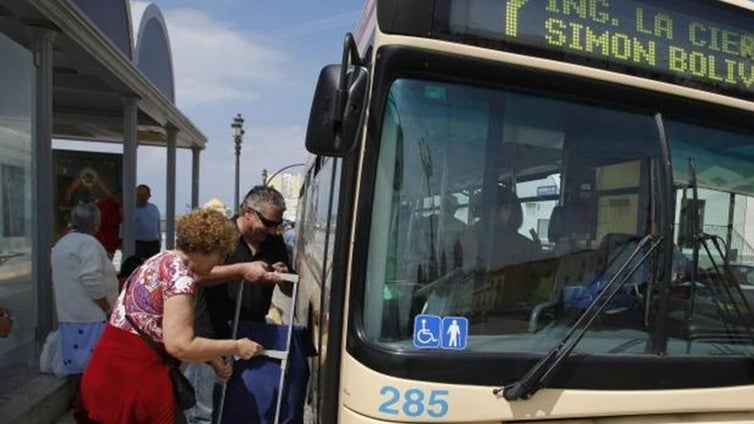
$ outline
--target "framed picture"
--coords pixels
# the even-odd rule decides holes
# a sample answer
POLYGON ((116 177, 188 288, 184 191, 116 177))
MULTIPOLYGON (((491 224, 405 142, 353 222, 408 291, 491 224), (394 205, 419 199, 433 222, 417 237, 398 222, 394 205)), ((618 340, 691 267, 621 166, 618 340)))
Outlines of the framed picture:
POLYGON ((53 163, 55 187, 54 191, 55 217, 55 239, 68 231, 70 209, 80 202, 94 202, 110 194, 117 188, 121 188, 122 166, 122 154, 63 150, 53 150, 53 163))

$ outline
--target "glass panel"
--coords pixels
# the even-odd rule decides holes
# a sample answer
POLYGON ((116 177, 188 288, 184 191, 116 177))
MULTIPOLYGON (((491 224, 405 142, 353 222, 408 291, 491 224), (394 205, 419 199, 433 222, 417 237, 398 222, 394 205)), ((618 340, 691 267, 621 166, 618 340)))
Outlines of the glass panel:
POLYGON ((750 354, 754 331, 751 330, 754 293, 751 270, 754 266, 754 230, 751 225, 754 206, 754 137, 747 133, 713 128, 670 120, 667 126, 676 184, 675 235, 679 248, 674 259, 674 277, 671 288, 669 324, 670 333, 669 354, 684 354, 705 347, 718 353, 750 354), (692 184, 691 161, 694 165, 697 183, 697 194, 695 199, 692 184))
MULTIPOLYGON (((442 317, 466 317, 469 324, 467 351, 512 352, 543 352, 552 348, 631 254, 639 239, 648 232, 650 201, 650 167, 659 154, 657 130, 654 117, 542 96, 444 83, 402 79, 394 81, 385 106, 373 199, 363 318, 367 336, 391 349, 414 349, 413 336, 416 317, 421 314, 442 317)), ((644 353, 648 330, 642 326, 644 289, 651 273, 648 260, 607 307, 601 318, 578 346, 576 351, 610 353, 644 353)))
POLYGON ((31 53, 0 33, 0 55, 3 59, 0 64, 0 139, 0 200, 2 204, 0 211, 0 306, 9 309, 15 318, 12 331, 8 337, 0 340, 0 368, 28 361, 33 357, 34 331, 37 317, 31 273, 32 249, 32 224, 35 214, 31 206, 33 169, 31 136, 32 130, 33 80, 34 71, 31 53))

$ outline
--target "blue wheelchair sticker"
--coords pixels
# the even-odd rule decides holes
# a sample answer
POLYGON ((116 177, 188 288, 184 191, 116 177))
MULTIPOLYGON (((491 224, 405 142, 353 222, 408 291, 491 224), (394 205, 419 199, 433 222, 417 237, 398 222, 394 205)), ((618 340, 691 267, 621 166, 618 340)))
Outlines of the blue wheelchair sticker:
POLYGON ((429 315, 416 315, 414 322, 413 343, 415 347, 422 349, 438 348, 441 343, 441 319, 439 316, 429 315))
POLYGON ((468 322, 467 318, 450 316, 442 318, 442 341, 441 346, 443 349, 462 350, 466 348, 468 331, 468 322))

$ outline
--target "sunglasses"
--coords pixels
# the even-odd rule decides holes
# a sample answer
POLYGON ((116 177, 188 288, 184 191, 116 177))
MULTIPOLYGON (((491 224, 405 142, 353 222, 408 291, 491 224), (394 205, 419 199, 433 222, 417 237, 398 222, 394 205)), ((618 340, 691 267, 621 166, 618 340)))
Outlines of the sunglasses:
POLYGON ((264 217, 261 212, 253 208, 250 208, 255 214, 265 227, 270 229, 278 227, 284 222, 282 220, 276 221, 270 220, 264 217))

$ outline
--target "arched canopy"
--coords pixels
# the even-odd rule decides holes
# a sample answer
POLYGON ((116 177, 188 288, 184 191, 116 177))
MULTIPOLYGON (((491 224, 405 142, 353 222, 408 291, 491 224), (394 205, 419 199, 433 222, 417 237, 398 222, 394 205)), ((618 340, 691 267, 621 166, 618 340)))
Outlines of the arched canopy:
POLYGON ((136 2, 133 6, 133 34, 135 35, 133 60, 135 64, 155 85, 169 99, 175 103, 172 55, 167 28, 162 14, 156 5, 150 4, 145 7, 136 2))
POLYGON ((73 0, 73 2, 95 25, 124 55, 130 59, 133 58, 132 30, 130 9, 128 0, 73 0))

